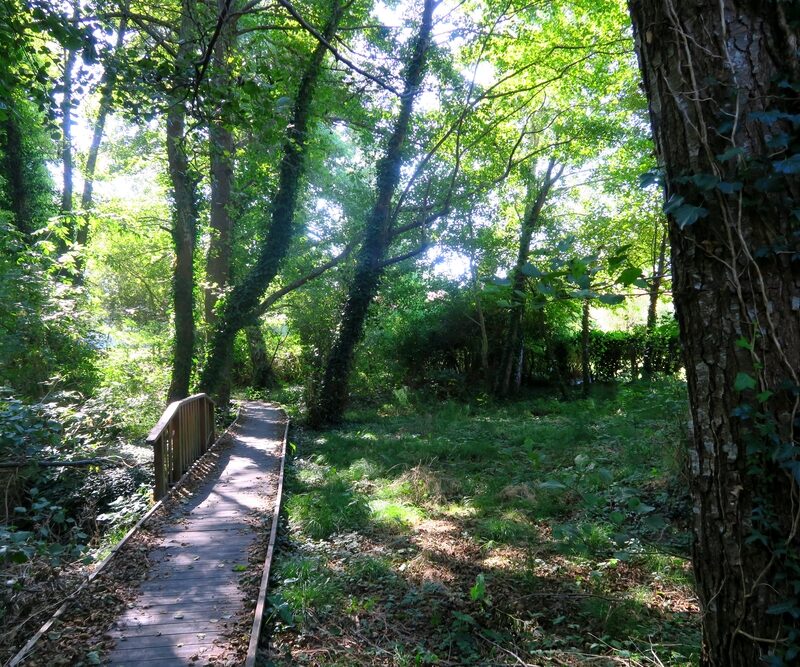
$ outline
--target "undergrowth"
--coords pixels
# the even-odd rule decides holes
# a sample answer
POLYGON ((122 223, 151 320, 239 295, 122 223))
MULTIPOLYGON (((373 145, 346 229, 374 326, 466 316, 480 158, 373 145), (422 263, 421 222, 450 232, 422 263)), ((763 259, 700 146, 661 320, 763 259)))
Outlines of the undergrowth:
POLYGON ((564 403, 543 395, 500 406, 488 400, 430 406, 406 391, 379 409, 354 410, 346 427, 322 432, 294 430, 295 458, 287 468, 285 512, 288 528, 273 571, 270 664, 360 665, 613 664, 693 665, 698 661, 699 629, 687 552, 689 506, 682 477, 686 389, 676 381, 661 381, 599 389, 593 398, 564 403))

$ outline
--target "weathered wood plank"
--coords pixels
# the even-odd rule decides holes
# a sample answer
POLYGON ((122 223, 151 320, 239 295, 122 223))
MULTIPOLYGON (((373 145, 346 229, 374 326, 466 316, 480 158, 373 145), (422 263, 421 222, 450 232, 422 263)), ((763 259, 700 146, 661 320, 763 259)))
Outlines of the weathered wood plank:
MULTIPOLYGON (((233 653, 225 650, 224 634, 244 612, 252 614, 255 601, 245 596, 239 586, 244 574, 233 567, 248 564, 248 550, 270 524, 260 518, 270 514, 275 489, 265 484, 277 471, 284 435, 285 416, 278 410, 256 403, 250 403, 231 448, 221 455, 219 468, 213 478, 203 482, 175 513, 173 522, 165 526, 160 545, 152 553, 152 567, 147 580, 141 584, 139 599, 119 617, 107 634, 118 641, 109 658, 112 665, 138 664, 225 664, 233 653)), ((188 414, 180 424, 180 430, 191 431, 195 414, 188 414)))

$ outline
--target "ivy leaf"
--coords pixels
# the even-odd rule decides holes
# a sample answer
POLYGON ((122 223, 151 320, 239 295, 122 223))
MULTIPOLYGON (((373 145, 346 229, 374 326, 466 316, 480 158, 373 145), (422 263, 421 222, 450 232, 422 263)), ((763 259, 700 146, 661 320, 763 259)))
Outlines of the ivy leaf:
POLYGON ((737 181, 738 182, 720 182, 715 185, 717 189, 724 194, 732 194, 738 192, 742 190, 743 184, 737 181))
POLYGON ((786 613, 790 614, 794 618, 800 618, 800 607, 797 599, 789 599, 773 605, 767 609, 766 613, 772 615, 780 615, 786 613))
POLYGON ((685 202, 685 198, 681 195, 673 194, 664 206, 663 211, 667 216, 680 208, 685 202))
POLYGON ((682 229, 693 224, 698 220, 707 216, 709 211, 703 207, 699 207, 688 204, 684 204, 674 211, 673 215, 676 223, 682 229))
POLYGON ((597 297, 600 302, 604 304, 613 306, 621 304, 625 299, 625 295, 607 294, 602 294, 597 297))
POLYGON ((691 179, 695 186, 702 191, 708 191, 713 189, 718 184, 719 180, 717 177, 712 174, 706 173, 699 173, 693 175, 691 179))
POLYGON ((639 176, 639 186, 643 189, 653 185, 657 185, 662 183, 662 175, 661 171, 657 169, 653 169, 644 173, 639 176))
POLYGON ((520 270, 525 276, 537 278, 543 275, 542 271, 535 266, 530 263, 526 263, 520 270))
POLYGON ((717 160, 721 162, 725 162, 735 158, 737 156, 745 154, 744 148, 740 147, 733 147, 728 149, 722 153, 716 156, 717 160))
POLYGON ((785 160, 774 162, 773 165, 776 172, 790 175, 800 173, 800 153, 793 155, 785 160))
POLYGON ((616 281, 617 283, 625 286, 629 286, 642 276, 642 272, 640 268, 634 267, 628 267, 620 273, 616 281))
POLYGON ((558 481, 554 480, 548 480, 538 484, 538 488, 548 490, 561 490, 567 488, 564 484, 558 481))
POLYGON ((734 383, 734 389, 739 392, 754 389, 757 384, 755 379, 747 373, 739 372, 736 377, 734 383))

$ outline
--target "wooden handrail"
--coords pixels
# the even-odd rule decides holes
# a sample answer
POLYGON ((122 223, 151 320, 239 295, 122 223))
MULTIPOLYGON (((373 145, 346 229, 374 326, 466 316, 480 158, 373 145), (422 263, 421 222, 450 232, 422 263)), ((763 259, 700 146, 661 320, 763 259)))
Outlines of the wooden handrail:
POLYGON ((170 404, 147 437, 147 443, 154 448, 154 496, 157 501, 164 496, 168 488, 177 482, 193 463, 203 455, 215 440, 214 415, 215 403, 208 395, 200 393, 170 404))

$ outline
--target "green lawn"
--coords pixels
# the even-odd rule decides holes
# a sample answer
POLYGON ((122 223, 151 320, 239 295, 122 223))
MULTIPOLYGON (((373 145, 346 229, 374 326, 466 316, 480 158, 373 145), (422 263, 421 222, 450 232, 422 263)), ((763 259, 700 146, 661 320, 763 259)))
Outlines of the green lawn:
POLYGON ((687 556, 689 505, 680 469, 686 419, 685 389, 679 382, 664 382, 600 388, 592 399, 561 402, 548 397, 532 397, 505 405, 489 403, 424 405, 401 391, 392 405, 350 412, 345 428, 321 432, 293 430, 294 458, 288 466, 284 511, 289 523, 274 566, 270 664, 367 665, 643 664, 688 665, 697 663, 699 641, 698 616, 687 556))

